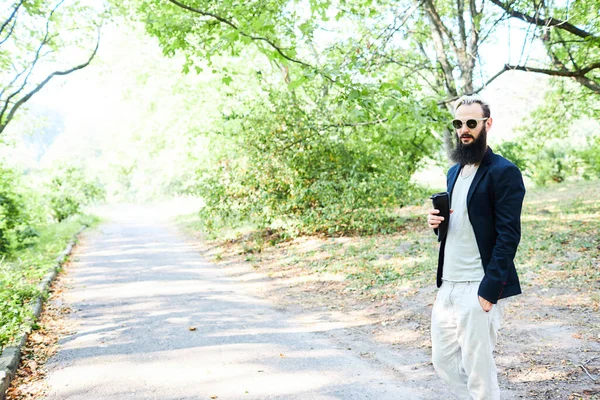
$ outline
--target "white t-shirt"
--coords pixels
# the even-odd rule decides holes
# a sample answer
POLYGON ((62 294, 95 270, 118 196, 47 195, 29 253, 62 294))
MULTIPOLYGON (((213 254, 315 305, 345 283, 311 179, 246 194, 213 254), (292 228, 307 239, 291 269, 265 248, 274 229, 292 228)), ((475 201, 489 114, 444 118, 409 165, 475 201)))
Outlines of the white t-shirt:
POLYGON ((469 176, 462 176, 460 173, 455 184, 451 198, 451 204, 450 208, 454 210, 450 215, 448 230, 445 246, 444 257, 443 280, 456 282, 473 281, 481 281, 484 276, 484 271, 474 232, 468 216, 467 203, 467 195, 477 170, 476 168, 469 176))

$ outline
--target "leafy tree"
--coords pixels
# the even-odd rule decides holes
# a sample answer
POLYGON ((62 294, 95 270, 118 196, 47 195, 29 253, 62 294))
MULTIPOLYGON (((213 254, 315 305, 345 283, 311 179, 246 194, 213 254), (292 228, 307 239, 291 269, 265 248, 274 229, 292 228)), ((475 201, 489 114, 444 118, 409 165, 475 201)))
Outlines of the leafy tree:
MULTIPOLYGON (((279 221, 295 221, 302 229, 326 232, 347 231, 378 231, 384 224, 370 223, 382 217, 394 207, 406 203, 414 191, 409 182, 413 172, 424 158, 435 153, 439 121, 445 118, 433 99, 420 91, 415 80, 408 77, 401 81, 393 74, 370 67, 361 57, 359 44, 353 35, 330 45, 315 39, 317 20, 325 20, 329 2, 311 2, 305 16, 301 16, 294 3, 284 2, 262 3, 224 3, 190 2, 188 6, 172 0, 172 7, 153 1, 140 1, 139 10, 146 16, 147 30, 157 36, 165 52, 170 55, 181 50, 186 56, 186 70, 205 68, 204 59, 212 60, 221 54, 234 55, 242 62, 251 59, 256 70, 244 72, 229 65, 221 69, 223 90, 235 85, 239 91, 230 94, 238 100, 234 111, 224 114, 218 140, 234 144, 235 150, 227 150, 214 162, 215 168, 199 168, 199 182, 192 187, 208 201, 204 211, 208 219, 218 213, 228 220, 246 218, 266 224, 275 224, 279 221), (270 64, 258 61, 261 54, 270 64), (255 51, 245 51, 253 44, 255 51), (244 81, 239 86, 234 80, 244 81)), ((350 23, 362 26, 362 21, 356 20, 350 23)))
POLYGON ((4 131, 21 107, 55 77, 67 75, 88 66, 96 54, 99 44, 99 28, 100 12, 90 6, 86 6, 77 1, 58 0, 50 2, 39 0, 19 0, 5 3, 1 8, 0 29, 0 134, 4 131), (92 51, 81 49, 87 46, 92 47, 92 51), (85 60, 77 65, 77 59, 85 60))
MULTIPOLYGON (((366 124, 362 122, 361 108, 354 104, 353 96, 362 97, 376 103, 381 115, 394 114, 385 108, 402 108, 388 100, 396 89, 383 89, 378 85, 362 87, 362 93, 349 93, 345 99, 336 98, 336 103, 331 105, 327 99, 321 99, 319 109, 297 105, 298 95, 285 90, 271 90, 265 98, 254 100, 229 116, 224 128, 232 136, 236 134, 241 146, 239 151, 227 151, 216 158, 214 166, 203 169, 198 189, 207 203, 202 213, 206 220, 217 215, 227 224, 250 219, 262 226, 285 225, 306 232, 380 232, 391 228, 395 219, 389 216, 389 211, 411 201, 415 191, 409 180, 422 159, 433 154, 435 140, 430 131, 437 127, 420 123, 439 111, 435 101, 412 109, 411 115, 404 110, 386 124, 366 124)), ((308 83, 303 86, 306 91, 320 91, 308 83)))
POLYGON ((35 230, 31 227, 32 217, 28 212, 28 207, 25 198, 20 191, 21 182, 20 175, 15 170, 0 166, 0 255, 4 256, 8 255, 21 245, 23 241, 36 235, 35 230))
MULTIPOLYGON (((562 3, 542 2, 527 0, 485 0, 475 1, 453 0, 438 1, 426 0, 413 7, 397 8, 401 11, 387 30, 390 36, 384 43, 389 44, 394 36, 401 35, 412 41, 423 56, 422 60, 431 60, 431 54, 435 54, 435 65, 436 79, 427 81, 445 89, 448 102, 462 94, 477 93, 503 73, 510 70, 518 70, 571 78, 596 93, 600 93, 600 23, 598 19, 588 17, 599 14, 599 3, 594 1, 579 1, 562 3), (480 49, 490 41, 498 27, 505 25, 505 20, 513 18, 530 25, 523 46, 535 41, 541 42, 547 51, 550 68, 544 65, 536 64, 528 58, 517 64, 510 64, 508 60, 501 70, 487 78, 482 77, 479 87, 474 86, 474 70, 481 65, 480 49), (404 24, 398 27, 398 20, 404 24)), ((517 25, 508 25, 508 31, 521 28, 517 25)))
MULTIPOLYGON (((131 0, 120 5, 144 22, 147 31, 158 39, 164 54, 171 57, 181 54, 185 56, 183 71, 193 75, 212 69, 221 79, 209 82, 212 91, 190 95, 196 102, 204 95, 228 103, 205 129, 192 128, 193 134, 183 135, 190 141, 203 134, 211 140, 212 165, 204 165, 191 154, 188 159, 195 162, 196 170, 180 188, 203 196, 208 201, 204 213, 207 219, 219 215, 227 221, 248 218, 269 225, 293 220, 306 231, 378 231, 366 227, 370 221, 382 221, 393 207, 405 203, 415 191, 409 184, 410 176, 425 158, 436 157, 442 130, 448 139, 454 137, 443 122, 448 120, 450 105, 461 94, 478 92, 508 69, 520 69, 521 65, 506 65, 493 76, 483 73, 485 65, 479 53, 512 14, 487 1, 444 0, 415 2, 342 0, 338 2, 314 0, 306 2, 279 0, 263 2, 211 2, 204 0, 131 0)), ((583 70, 586 79, 594 79, 595 69, 583 70)), ((558 14, 562 7, 552 6, 549 10, 558 14)))
POLYGON ((502 143, 498 150, 518 165, 537 185, 544 185, 551 182, 560 182, 571 176, 598 177, 597 162, 594 151, 598 149, 599 128, 597 115, 600 115, 600 98, 593 92, 582 88, 578 82, 556 78, 552 83, 551 89, 547 92, 541 105, 530 114, 517 129, 518 137, 511 141, 502 143))
POLYGON ((596 1, 577 1, 560 3, 525 0, 489 0, 500 8, 510 17, 527 22, 532 27, 531 40, 541 40, 548 54, 551 68, 536 66, 532 66, 527 62, 523 65, 506 65, 505 70, 513 69, 550 75, 570 78, 597 94, 600 94, 600 17, 600 3, 596 1))
POLYGON ((48 184, 48 196, 52 215, 58 223, 72 216, 77 214, 81 211, 81 207, 96 200, 102 200, 105 195, 104 189, 97 183, 91 180, 86 177, 83 169, 70 165, 65 164, 57 166, 52 173, 50 181, 48 184))

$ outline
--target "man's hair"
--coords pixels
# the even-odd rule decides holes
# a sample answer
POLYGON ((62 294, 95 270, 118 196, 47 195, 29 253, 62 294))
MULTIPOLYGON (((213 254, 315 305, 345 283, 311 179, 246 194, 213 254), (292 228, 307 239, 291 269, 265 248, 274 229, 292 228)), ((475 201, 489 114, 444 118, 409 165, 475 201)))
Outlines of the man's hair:
POLYGON ((454 107, 454 113, 456 114, 457 109, 462 105, 479 104, 482 108, 484 117, 488 119, 491 115, 490 107, 488 103, 480 97, 475 95, 466 95, 459 98, 454 107))

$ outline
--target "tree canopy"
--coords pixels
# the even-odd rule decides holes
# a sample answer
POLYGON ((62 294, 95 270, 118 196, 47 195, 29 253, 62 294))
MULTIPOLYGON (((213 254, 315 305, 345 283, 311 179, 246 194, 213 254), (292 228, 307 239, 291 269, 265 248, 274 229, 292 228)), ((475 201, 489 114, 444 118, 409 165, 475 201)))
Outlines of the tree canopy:
POLYGON ((98 50, 100 35, 101 11, 74 1, 61 0, 49 2, 41 0, 20 0, 11 2, 5 2, 0 11, 0 134, 4 131, 19 109, 54 77, 68 75, 89 65, 98 50))
MULTIPOLYGON (((133 79, 114 89, 131 97, 128 122, 108 127, 107 137, 122 133, 132 148, 102 149, 85 154, 93 159, 105 157, 103 179, 115 172, 114 190, 145 196, 173 193, 200 195, 206 202, 202 212, 208 224, 229 226, 249 220, 264 226, 286 226, 292 230, 310 232, 373 232, 392 229, 399 220, 394 209, 425 195, 413 180, 414 173, 431 160, 444 165, 443 142, 449 150, 456 138, 448 123, 454 100, 464 94, 479 93, 505 73, 542 74, 553 78, 531 95, 546 100, 519 128, 520 139, 500 145, 499 150, 527 169, 526 174, 541 183, 564 178, 565 171, 537 173, 536 166, 555 164, 562 155, 546 146, 546 142, 563 139, 578 121, 598 118, 599 34, 598 4, 592 1, 550 2, 487 0, 394 1, 388 0, 271 0, 267 1, 131 0, 111 2, 113 22, 142 27, 158 44, 163 55, 181 65, 178 71, 156 59, 145 60, 142 46, 131 45, 128 51, 144 61, 119 64, 114 70, 133 79)), ((2 47, 6 76, 4 127, 14 116, 14 112, 54 76, 88 65, 98 49, 97 24, 103 12, 78 3, 17 1, 7 8, 1 37, 19 44, 2 47), (29 44, 19 39, 17 19, 36 27, 29 44), (69 26, 82 15, 85 23, 69 26), (49 63, 38 71, 43 55, 49 63)), ((594 176, 592 153, 573 153, 573 173, 594 176)), ((590 148, 598 147, 596 135, 584 133, 590 148)))

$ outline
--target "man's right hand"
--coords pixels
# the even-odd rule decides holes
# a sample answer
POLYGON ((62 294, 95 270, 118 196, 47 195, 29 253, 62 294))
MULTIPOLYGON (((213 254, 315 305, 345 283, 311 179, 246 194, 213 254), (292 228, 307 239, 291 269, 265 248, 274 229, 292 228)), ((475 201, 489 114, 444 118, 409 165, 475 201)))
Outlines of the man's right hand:
MULTIPOLYGON (((438 209, 431 209, 433 210, 429 210, 427 219, 428 225, 431 229, 437 229, 442 221, 444 220, 444 217, 438 215, 436 215, 440 213, 438 209)), ((450 213, 454 212, 450 209, 450 213)))

